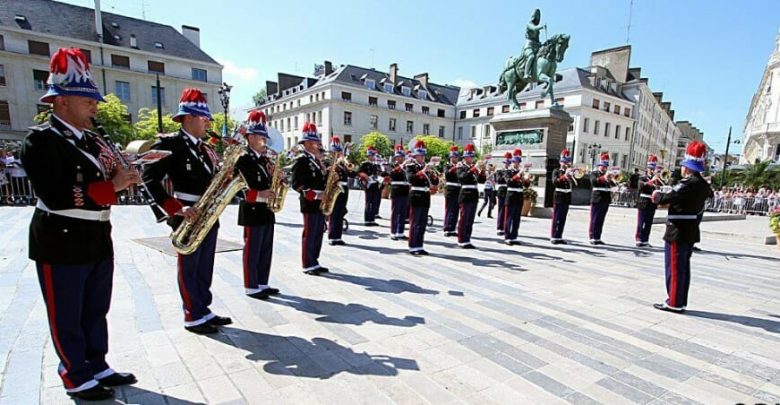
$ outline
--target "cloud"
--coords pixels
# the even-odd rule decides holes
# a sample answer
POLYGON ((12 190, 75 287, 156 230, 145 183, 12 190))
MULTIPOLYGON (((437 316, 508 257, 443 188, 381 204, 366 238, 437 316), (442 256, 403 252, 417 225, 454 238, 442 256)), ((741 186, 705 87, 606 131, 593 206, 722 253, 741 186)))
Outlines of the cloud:
POLYGON ((462 78, 456 78, 452 84, 455 86, 461 87, 463 89, 473 88, 478 87, 477 83, 471 80, 462 78))
POLYGON ((223 75, 228 78, 232 78, 239 79, 244 82, 250 81, 254 81, 258 76, 258 72, 255 68, 249 67, 241 67, 237 65, 232 61, 228 60, 218 61, 224 66, 223 71, 223 75))

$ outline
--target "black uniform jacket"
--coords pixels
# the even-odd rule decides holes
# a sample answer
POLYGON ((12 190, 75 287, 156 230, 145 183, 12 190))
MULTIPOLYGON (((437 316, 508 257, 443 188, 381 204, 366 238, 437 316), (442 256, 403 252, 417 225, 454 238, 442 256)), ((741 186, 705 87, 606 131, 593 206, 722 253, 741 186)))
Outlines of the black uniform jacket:
POLYGON ((484 172, 478 172, 475 166, 470 166, 464 163, 457 167, 457 176, 458 180, 461 184, 461 190, 458 199, 459 203, 468 202, 475 202, 479 200, 479 191, 477 187, 478 183, 484 183, 486 179, 484 172))
POLYGON ((409 204, 413 207, 430 207, 430 200, 431 196, 429 190, 432 185, 437 185, 439 181, 438 177, 425 173, 425 165, 416 162, 406 167, 407 180, 409 181, 411 189, 410 190, 409 204))
POLYGON ((366 189, 374 190, 379 188, 380 184, 378 177, 382 175, 382 169, 380 165, 369 161, 364 161, 358 169, 358 173, 363 180, 366 189))
POLYGON ((712 191, 709 185, 698 172, 681 180, 670 193, 663 194, 658 204, 669 204, 664 241, 680 241, 693 244, 700 241, 699 222, 699 214, 703 213, 706 199, 711 195, 712 191))
POLYGON ((397 163, 389 174, 390 180, 391 192, 393 197, 399 197, 408 196, 410 191, 410 187, 409 183, 407 179, 407 174, 401 165, 397 163))
POLYGON ((597 170, 590 173, 589 177, 592 188, 590 203, 593 204, 605 203, 607 204, 611 202, 611 194, 610 187, 614 184, 606 179, 606 174, 597 170))
POLYGON ((300 193, 299 199, 300 203, 300 211, 303 213, 312 213, 319 212, 321 199, 321 193, 325 190, 326 174, 323 170, 318 161, 312 154, 304 151, 297 157, 292 169, 292 188, 300 193))
POLYGON ((273 212, 268 209, 267 201, 262 201, 258 196, 259 192, 270 189, 272 179, 271 175, 274 168, 274 161, 266 154, 257 155, 252 149, 247 147, 247 153, 240 157, 236 165, 236 171, 242 175, 247 184, 248 188, 244 193, 239 206, 238 219, 238 224, 244 226, 257 226, 271 224, 275 223, 275 216, 273 212))
POLYGON ((656 204, 653 203, 651 197, 653 193, 657 188, 656 182, 650 177, 646 176, 643 176, 638 179, 638 191, 639 193, 637 201, 637 209, 644 209, 656 207, 656 204))
POLYGON ((58 119, 52 116, 48 123, 32 127, 23 144, 21 160, 39 202, 31 221, 29 236, 29 257, 33 260, 55 265, 70 265, 91 263, 114 257, 111 236, 111 225, 107 218, 110 205, 116 203, 116 194, 110 179, 116 164, 108 145, 97 135, 87 131, 83 132, 83 142, 77 142, 83 147, 78 147, 75 135, 58 119), (64 210, 79 210, 70 212, 91 215, 103 212, 105 221, 76 218, 64 215, 69 212, 64 210))
POLYGON ((454 164, 447 163, 444 167, 444 175, 446 183, 445 188, 445 198, 458 198, 460 194, 460 182, 458 176, 458 164, 454 164))
POLYGON ((572 179, 565 174, 565 170, 559 169, 555 169, 552 174, 552 178, 555 189, 553 199, 555 204, 570 204, 571 202, 572 194, 574 186, 572 179), (569 191, 562 191, 567 190, 569 191))

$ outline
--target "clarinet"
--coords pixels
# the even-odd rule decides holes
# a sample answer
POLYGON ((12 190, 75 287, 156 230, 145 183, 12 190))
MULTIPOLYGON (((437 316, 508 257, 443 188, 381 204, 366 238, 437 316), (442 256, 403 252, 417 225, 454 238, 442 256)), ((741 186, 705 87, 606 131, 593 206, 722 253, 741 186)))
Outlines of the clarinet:
MULTIPOLYGON (((123 169, 127 170, 131 168, 130 164, 123 154, 117 148, 104 128, 95 118, 91 118, 92 124, 98 133, 108 145, 114 156, 122 167, 123 169)), ((167 214, 158 204, 144 184, 142 183, 136 186, 140 192, 144 202, 148 204, 152 210, 158 223, 165 221, 170 217, 167 214)))

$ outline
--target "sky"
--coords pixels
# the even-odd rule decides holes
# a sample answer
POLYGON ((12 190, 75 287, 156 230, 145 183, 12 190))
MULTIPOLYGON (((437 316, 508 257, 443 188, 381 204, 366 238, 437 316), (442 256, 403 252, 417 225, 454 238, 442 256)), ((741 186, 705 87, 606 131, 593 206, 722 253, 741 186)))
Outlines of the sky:
MULTIPOLYGON (((631 44, 631 67, 640 67, 653 92, 663 92, 665 101, 671 101, 676 120, 689 120, 705 133, 705 141, 719 153, 724 151, 729 127, 733 127, 732 141, 741 139, 747 111, 772 51, 780 24, 780 1, 774 0, 514 0, 455 1, 437 0, 404 0, 386 1, 364 0, 315 1, 293 0, 278 1, 224 0, 102 0, 102 10, 170 25, 179 29, 182 24, 200 27, 202 49, 224 66, 223 79, 233 86, 231 104, 236 114, 251 105, 251 96, 264 87, 266 80, 275 80, 278 72, 310 76, 316 63, 351 64, 386 71, 390 63, 398 63, 401 75, 410 76, 428 71, 433 83, 467 86, 494 84, 507 56, 519 54, 524 42, 524 28, 534 8, 540 8, 550 34, 567 33, 572 37, 566 57, 559 68, 589 66, 591 51, 631 44)), ((69 3, 93 8, 94 0, 62 0, 69 3)), ((732 143, 729 153, 740 152, 741 145, 732 143)))

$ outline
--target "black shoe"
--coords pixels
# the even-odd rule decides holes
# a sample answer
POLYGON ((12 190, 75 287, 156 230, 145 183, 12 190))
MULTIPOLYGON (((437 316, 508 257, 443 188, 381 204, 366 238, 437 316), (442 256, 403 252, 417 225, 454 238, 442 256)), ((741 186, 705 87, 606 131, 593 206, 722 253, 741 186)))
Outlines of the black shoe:
POLYGON ((565 240, 562 239, 558 241, 559 244, 568 245, 569 243, 565 240))
POLYGON ((382 219, 382 217, 381 216, 377 214, 376 216, 375 214, 375 218, 378 219, 382 219))
POLYGON ((472 244, 469 243, 469 244, 464 245, 459 247, 463 249, 476 249, 476 247, 472 244))
POLYGON ((551 244, 556 245, 561 244, 564 242, 561 240, 550 240, 551 244))
POLYGON ((504 234, 504 232, 502 231, 497 231, 497 235, 499 236, 503 236, 504 234))
POLYGON ((344 241, 340 240, 336 241, 329 241, 329 245, 334 246, 343 246, 347 244, 344 241))
POLYGON ((207 322, 205 323, 193 326, 185 326, 185 329, 190 332, 201 335, 211 334, 218 333, 219 329, 215 326, 207 322))
POLYGON ((216 315, 215 316, 207 321, 208 324, 215 326, 223 326, 232 324, 232 319, 228 317, 224 317, 216 315))
POLYGON ((369 227, 374 227, 379 226, 379 224, 375 222, 366 222, 364 225, 364 226, 369 227))
POLYGON ((110 388, 101 385, 97 385, 97 386, 84 390, 76 392, 70 392, 66 393, 72 398, 87 401, 96 401, 105 400, 109 399, 114 398, 114 390, 110 388))
POLYGON ((403 240, 407 240, 410 239, 406 236, 400 236, 399 239, 403 240))
POLYGON ((487 218, 493 219, 494 218, 490 213, 489 215, 488 213, 487 218))
POLYGON ((261 291, 249 294, 247 294, 248 297, 260 300, 267 300, 270 296, 271 295, 265 291, 267 290, 261 290, 261 291))
POLYGON ((133 384, 137 382, 136 378, 133 374, 129 373, 124 373, 116 372, 106 377, 98 380, 99 384, 108 387, 127 385, 133 384))
POLYGON ((418 250, 418 254, 424 256, 428 256, 429 254, 428 252, 424 250, 420 250, 419 252, 418 250))
POLYGON ((450 237, 457 236, 457 232, 454 232, 448 231, 444 233, 445 238, 446 237, 450 237))
POLYGON ((660 303, 660 304, 657 303, 652 305, 654 308, 659 310, 664 311, 675 313, 680 313, 680 314, 685 312, 685 308, 677 308, 671 307, 664 303, 660 303))
POLYGON ((317 269, 316 270, 318 274, 325 273, 329 273, 329 269, 325 267, 320 267, 317 269))
POLYGON ((399 240, 399 237, 395 236, 391 236, 390 239, 394 241, 395 241, 399 240))

